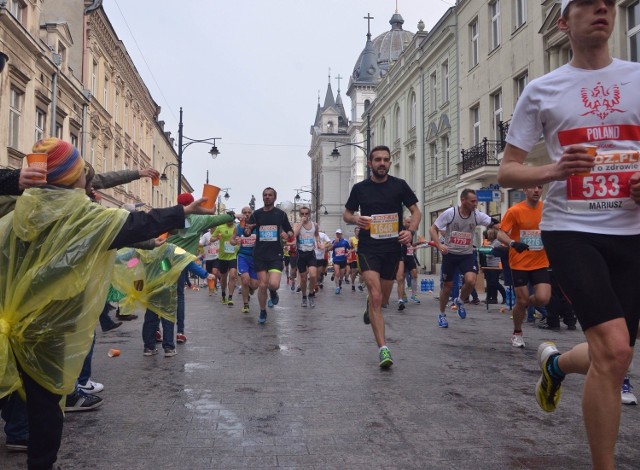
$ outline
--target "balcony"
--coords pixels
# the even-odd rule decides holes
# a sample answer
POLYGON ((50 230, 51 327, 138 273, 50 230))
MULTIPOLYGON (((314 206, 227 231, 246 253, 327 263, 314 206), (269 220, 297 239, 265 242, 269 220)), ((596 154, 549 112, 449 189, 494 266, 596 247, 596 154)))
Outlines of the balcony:
POLYGON ((499 124, 501 141, 489 140, 485 137, 482 142, 468 149, 461 151, 461 161, 458 165, 458 174, 464 174, 488 166, 499 166, 500 161, 498 158, 499 154, 504 151, 510 121, 502 122, 502 120, 499 124))

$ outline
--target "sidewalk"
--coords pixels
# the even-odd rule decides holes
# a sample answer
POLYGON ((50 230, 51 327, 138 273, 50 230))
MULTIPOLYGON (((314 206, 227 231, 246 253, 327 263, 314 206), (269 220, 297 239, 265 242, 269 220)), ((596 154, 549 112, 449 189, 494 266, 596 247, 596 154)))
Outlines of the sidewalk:
MULTIPOLYGON (((535 355, 539 342, 553 339, 562 351, 585 339, 581 331, 545 331, 525 324, 526 349, 515 349, 509 344, 512 327, 508 312, 500 314, 498 306, 468 306, 465 321, 449 310, 449 329, 437 328, 437 302, 432 294, 420 293, 421 305, 411 304, 398 313, 394 291, 391 305, 385 311, 388 343, 396 364, 388 371, 380 370, 371 328, 362 323, 365 294, 345 286, 338 296, 328 278, 314 308, 300 308, 300 294, 293 294, 284 283, 280 290, 280 304, 271 310, 265 326, 257 325, 257 299, 252 299, 250 314, 240 314, 241 298, 236 292, 234 308, 223 307, 218 296, 208 297, 206 290, 185 292, 187 306, 186 333, 188 340, 173 358, 142 356, 142 317, 106 334, 98 333, 93 366, 93 379, 105 385, 103 406, 92 412, 67 414, 59 463, 64 470, 264 468, 368 469, 590 469, 589 453, 581 418, 580 397, 583 379, 573 375, 565 381, 562 399, 556 413, 548 414, 538 409, 533 392, 539 373, 535 355), (107 351, 114 347, 121 349, 121 357, 107 358, 107 351)), ((624 407, 617 453, 619 470, 640 467, 638 407, 624 407)), ((0 469, 26 469, 26 454, 10 454, 0 444, 0 469)), ((631 383, 640 384, 637 374, 631 383)))

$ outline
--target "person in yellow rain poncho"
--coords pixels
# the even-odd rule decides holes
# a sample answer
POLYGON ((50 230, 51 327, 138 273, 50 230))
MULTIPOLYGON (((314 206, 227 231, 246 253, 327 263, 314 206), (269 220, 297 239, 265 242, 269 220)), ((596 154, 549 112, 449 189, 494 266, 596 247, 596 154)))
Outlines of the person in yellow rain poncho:
POLYGON ((134 213, 119 209, 110 209, 91 203, 86 194, 85 164, 76 148, 54 137, 37 142, 32 151, 48 154, 47 185, 40 188, 27 189, 18 199, 14 211, 0 219, 0 359, 0 408, 8 395, 17 390, 24 390, 27 401, 29 426, 28 465, 29 470, 53 468, 61 441, 63 422, 61 403, 63 396, 73 391, 78 374, 92 342, 94 328, 106 297, 115 257, 115 249, 156 236, 169 230, 184 227, 185 216, 193 213, 210 214, 214 212, 201 207, 202 199, 186 207, 181 206, 134 213))

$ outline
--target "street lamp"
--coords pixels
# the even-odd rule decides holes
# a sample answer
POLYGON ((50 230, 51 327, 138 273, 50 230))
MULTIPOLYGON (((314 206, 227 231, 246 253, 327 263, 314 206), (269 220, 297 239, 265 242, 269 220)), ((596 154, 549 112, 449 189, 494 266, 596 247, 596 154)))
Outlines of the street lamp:
MULTIPOLYGON (((319 201, 318 201, 317 197, 317 193, 311 190, 312 189, 307 189, 304 187, 300 187, 302 188, 293 188, 296 192, 296 196, 294 198, 294 202, 300 202, 301 198, 300 193, 308 193, 312 195, 313 199, 313 204, 316 208, 315 213, 316 211, 316 222, 318 222, 317 217, 318 219, 318 209, 317 211, 319 201)), ((294 210, 294 220, 295 218, 295 212, 294 210)))
POLYGON ((166 165, 162 172, 161 177, 160 175, 160 180, 165 182, 168 181, 168 178, 165 172, 166 172, 166 169, 171 166, 175 166, 178 167, 179 165, 175 163, 170 163, 166 165))
POLYGON ((228 192, 231 188, 221 188, 218 196, 218 206, 217 211, 219 215, 220 211, 221 199, 223 196, 225 200, 225 202, 229 200, 230 196, 228 192), (224 191, 224 195, 222 196, 221 197, 220 193, 224 191))
POLYGON ((183 111, 181 106, 180 108, 180 116, 178 134, 178 183, 177 188, 178 196, 181 192, 181 187, 183 155, 184 150, 190 145, 197 143, 202 143, 213 144, 208 153, 214 160, 220 153, 216 145, 216 140, 220 140, 223 138, 217 137, 212 137, 204 139, 193 139, 183 135, 183 111), (183 139, 189 140, 187 143, 183 144, 183 139))
MULTIPOLYGON (((325 205, 320 205, 318 209, 318 211, 322 208, 324 207, 324 210, 323 215, 329 215, 329 214, 325 205)), ((316 212, 316 216, 317 218, 317 214, 316 212)))

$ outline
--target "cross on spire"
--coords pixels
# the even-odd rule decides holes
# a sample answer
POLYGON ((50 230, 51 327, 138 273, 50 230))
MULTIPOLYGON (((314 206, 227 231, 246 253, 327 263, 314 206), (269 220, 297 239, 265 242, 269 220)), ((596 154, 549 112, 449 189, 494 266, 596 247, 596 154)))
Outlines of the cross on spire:
POLYGON ((369 40, 371 36, 370 29, 370 20, 374 19, 374 17, 370 16, 370 13, 368 13, 366 17, 362 17, 367 20, 368 26, 368 31, 367 36, 369 40))
POLYGON ((398 0, 396 0, 396 6, 395 13, 398 13, 398 0))
POLYGON ((329 66, 328 71, 328 82, 330 86, 331 76, 331 69, 329 66))
POLYGON ((339 74, 335 77, 338 83, 338 87, 337 89, 338 95, 340 92, 340 80, 344 78, 339 74))

